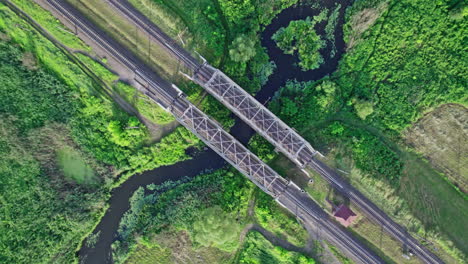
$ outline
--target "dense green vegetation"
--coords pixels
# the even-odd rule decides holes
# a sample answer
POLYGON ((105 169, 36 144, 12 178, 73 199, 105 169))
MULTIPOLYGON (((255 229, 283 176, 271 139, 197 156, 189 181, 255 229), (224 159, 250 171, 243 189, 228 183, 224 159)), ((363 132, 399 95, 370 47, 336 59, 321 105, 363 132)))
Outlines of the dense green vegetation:
POLYGON ((30 55, 11 42, 1 41, 0 46, 0 96, 4 99, 0 105, 0 136, 1 140, 0 177, 0 242, 1 248, 0 263, 38 263, 49 262, 53 259, 58 262, 68 263, 73 262, 75 250, 82 238, 93 226, 102 206, 101 201, 105 198, 103 189, 96 189, 95 184, 106 179, 110 174, 107 170, 89 161, 89 155, 80 152, 52 123, 67 123, 77 113, 79 104, 75 98, 75 93, 54 75, 38 65, 35 57, 30 55), (61 147, 68 153, 59 151, 57 162, 54 147, 61 147), (81 159, 69 160, 69 153, 81 159), (59 168, 63 169, 63 173, 57 172, 59 168), (53 140, 42 141, 47 137, 53 140), (78 167, 84 171, 77 171, 78 167))
POLYGON ((46 121, 64 122, 70 119, 72 115, 76 113, 77 109, 76 101, 72 100, 73 93, 68 91, 67 86, 62 83, 53 76, 42 69, 36 70, 29 70, 25 65, 25 59, 33 61, 27 63, 36 63, 34 55, 30 58, 18 48, 13 46, 11 42, 0 42, 0 55, 1 63, 0 74, 2 77, 2 86, 0 90, 0 95, 4 102, 0 106, 0 112, 18 116, 15 125, 19 128, 21 132, 27 132, 32 129, 43 126, 46 121), (57 96, 49 96, 54 93, 57 96))
POLYGON ((327 41, 329 41, 332 46, 332 49, 330 54, 330 58, 334 58, 336 54, 337 50, 336 51, 335 36, 336 28, 338 20, 339 14, 339 12, 341 8, 341 4, 337 4, 335 8, 331 11, 329 16, 327 20, 327 23, 325 27, 325 36, 327 41))
POLYGON ((141 96, 141 93, 131 86, 121 82, 119 82, 113 87, 115 91, 134 107, 142 115, 146 118, 153 122, 157 124, 164 125, 174 121, 175 120, 173 116, 155 103, 147 98, 141 96))
MULTIPOLYGON (((466 79, 467 63, 464 42, 468 20, 453 17, 450 3, 455 1, 421 1, 390 1, 388 8, 377 21, 375 25, 371 27, 360 36, 362 40, 344 58, 341 64, 337 81, 348 102, 352 97, 362 100, 371 102, 374 106, 374 111, 369 121, 385 129, 400 131, 416 120, 424 111, 434 106, 447 102, 459 102, 466 103, 466 79)), ((354 15, 366 5, 376 1, 362 1, 348 11, 348 17, 354 15)), ((350 38, 359 25, 348 23, 345 33, 346 38, 350 38)))
POLYGON ((291 21, 286 28, 281 28, 274 34, 272 38, 280 49, 286 54, 295 54, 296 52, 300 60, 299 65, 303 71, 314 69, 318 68, 323 62, 323 58, 319 52, 320 49, 324 47, 325 43, 315 31, 314 27, 317 21, 309 17, 304 20, 291 21))
POLYGON ((103 205, 99 203, 105 198, 103 191, 70 183, 65 178, 58 175, 46 175, 42 165, 30 150, 34 146, 19 132, 12 121, 6 120, 4 115, 0 115, 0 137, 2 142, 0 164, 0 263, 47 263, 53 260, 62 263, 73 263, 76 249, 85 234, 94 226, 94 222, 99 218, 99 210, 103 205))
POLYGON ((252 39, 244 35, 241 35, 234 40, 232 44, 232 49, 229 50, 229 54, 232 60, 236 62, 244 63, 251 59, 256 54, 255 47, 254 48, 255 43, 252 39))
POLYGON ((255 188, 250 181, 246 181, 244 177, 232 169, 223 169, 217 171, 203 174, 196 177, 190 181, 184 180, 176 182, 169 182, 159 186, 151 185, 138 189, 131 198, 131 208, 121 220, 119 230, 119 240, 112 245, 114 258, 119 264, 130 256, 141 254, 137 252, 146 250, 141 246, 150 247, 158 247, 157 243, 154 238, 169 230, 172 237, 181 231, 188 233, 194 250, 201 248, 214 248, 231 254, 240 248, 239 237, 241 229, 250 222, 254 221, 275 233, 276 235, 300 246, 304 244, 307 238, 307 233, 295 219, 287 214, 276 204, 272 198, 255 188), (254 193, 256 204, 248 205, 252 197, 254 193), (251 217, 248 212, 249 205, 254 213, 251 217))
POLYGON ((246 264, 267 263, 301 264, 316 264, 315 260, 307 257, 299 253, 287 251, 280 247, 274 246, 268 241, 258 232, 253 231, 248 234, 244 243, 238 263, 246 264))
MULTIPOLYGON (((139 121, 120 110, 117 106, 103 98, 95 95, 95 91, 100 89, 98 85, 85 75, 76 64, 70 63, 65 55, 57 52, 56 48, 51 43, 28 30, 13 26, 20 23, 25 29, 30 27, 6 9, 3 13, 0 28, 8 29, 8 35, 26 49, 32 51, 40 63, 62 80, 65 85, 73 88, 74 93, 79 94, 79 100, 72 100, 70 104, 62 105, 49 103, 45 100, 40 104, 35 104, 34 107, 49 107, 56 108, 56 112, 65 117, 71 111, 68 115, 72 133, 75 141, 92 154, 100 161, 115 166, 118 171, 129 171, 128 175, 188 158, 184 151, 187 147, 199 144, 199 140, 185 129, 179 128, 158 143, 147 146, 148 131, 139 121)), ((98 68, 97 72, 101 72, 102 77, 109 76, 109 72, 100 65, 88 62, 88 66, 94 66, 98 68)), ((26 120, 33 117, 36 111, 22 107, 25 111, 26 120)), ((22 100, 22 96, 15 96, 16 100, 22 100)), ((47 96, 46 92, 37 96, 47 96)), ((19 107, 20 103, 11 102, 19 107)), ((38 13, 44 17, 47 13, 38 13)), ((18 90, 17 92, 24 92, 27 90, 18 90)), ((11 106, 9 111, 15 111, 11 106)))
MULTIPOLYGON (((317 125, 324 120, 347 118, 348 122, 354 118, 348 114, 353 112, 365 123, 395 135, 414 121, 426 109, 445 102, 466 102, 466 94, 464 90, 466 83, 463 76, 466 72, 466 62, 463 58, 463 29, 467 21, 450 18, 448 7, 441 1, 435 10, 431 4, 421 1, 417 3, 391 2, 388 9, 377 22, 360 36, 359 43, 345 55, 338 71, 332 77, 316 82, 303 83, 289 82, 277 95, 277 99, 271 106, 283 118, 301 130, 317 125), (425 28, 414 33, 414 28, 425 28), (309 109, 302 112, 298 109, 309 109)), ((366 172, 384 175, 392 181, 399 178, 400 169, 394 170, 400 163, 390 147, 383 144, 377 144, 379 150, 375 150, 374 155, 369 155, 379 139, 368 133, 364 132, 346 133, 338 131, 340 127, 336 124, 331 129, 338 129, 329 133, 339 140, 347 141, 350 136, 355 137, 351 146, 358 162, 358 166, 366 172), (364 168, 365 164, 374 164, 364 168), (388 173, 394 171, 393 175, 388 173)), ((348 21, 354 21, 350 17, 364 7, 378 5, 372 1, 361 1, 348 10, 348 21)), ((359 25, 349 22, 346 26, 347 39, 359 25)))
POLYGON ((255 216, 258 223, 270 231, 276 234, 277 236, 285 239, 296 245, 300 246, 305 245, 308 235, 303 226, 297 222, 296 218, 277 204, 270 196, 263 192, 258 192, 256 197, 255 212, 255 216))
POLYGON ((240 229, 240 222, 234 220, 237 213, 244 218, 253 183, 244 180, 243 176, 226 170, 220 170, 215 172, 201 175, 190 181, 169 182, 160 186, 150 185, 146 187, 146 195, 143 187, 136 191, 131 200, 131 208, 122 219, 118 232, 120 239, 113 244, 113 251, 114 259, 119 263, 127 258, 128 250, 134 247, 136 234, 145 237, 146 241, 151 241, 151 237, 166 229, 181 230, 186 230, 191 236, 195 246, 210 245, 226 250, 231 251, 237 247, 238 239, 237 233, 240 229), (216 237, 206 232, 213 228, 213 224, 221 228, 216 233, 221 232, 225 237, 216 237))
POLYGON ((356 167, 368 175, 379 178, 384 179, 394 186, 398 186, 400 178, 402 175, 403 165, 401 160, 397 153, 388 146, 377 137, 364 129, 354 128, 336 120, 322 130, 323 134, 320 135, 330 144, 337 144, 339 143, 347 148, 352 150, 352 158, 354 159, 356 167))
POLYGON ((232 215, 224 212, 222 208, 215 206, 216 207, 207 208, 199 214, 198 219, 193 224, 193 232, 194 242, 203 246, 208 247, 212 246, 230 252, 236 249, 239 245, 238 241, 240 226, 232 215))

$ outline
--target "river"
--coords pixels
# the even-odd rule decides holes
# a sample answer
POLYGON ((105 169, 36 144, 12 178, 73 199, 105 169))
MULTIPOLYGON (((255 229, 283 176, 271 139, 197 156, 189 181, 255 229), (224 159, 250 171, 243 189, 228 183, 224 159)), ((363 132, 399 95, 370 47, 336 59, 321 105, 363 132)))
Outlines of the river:
MULTIPOLYGON (((80 263, 95 264, 112 263, 111 256, 111 245, 115 239, 120 220, 123 215, 129 208, 129 199, 138 188, 153 183, 158 185, 168 181, 176 181, 187 177, 192 178, 207 170, 215 170, 226 166, 226 162, 212 150, 205 150, 192 158, 169 166, 165 166, 133 176, 117 188, 114 189, 108 202, 110 206, 93 233, 99 232, 98 240, 93 247, 87 247, 84 243, 78 253, 80 263)), ((352 0, 341 0, 337 1, 321 0, 321 7, 333 10, 336 4, 341 4, 340 12, 335 31, 335 38, 336 54, 332 59, 329 55, 333 47, 329 44, 320 51, 325 61, 318 69, 307 71, 301 71, 296 65, 298 61, 297 57, 283 54, 270 37, 280 28, 288 26, 290 21, 303 19, 318 15, 321 10, 305 5, 296 5, 286 9, 273 19, 271 24, 267 26, 261 35, 261 43, 267 50, 270 60, 274 61, 277 67, 274 73, 268 81, 256 95, 256 99, 263 104, 267 104, 277 90, 289 80, 295 79, 301 81, 318 80, 334 72, 337 68, 340 59, 345 50, 345 45, 342 32, 345 8, 350 4, 352 0)), ((241 143, 246 144, 255 132, 239 118, 235 117, 235 124, 230 131, 241 143)), ((325 33, 325 22, 316 26, 317 33, 323 37, 325 33)))

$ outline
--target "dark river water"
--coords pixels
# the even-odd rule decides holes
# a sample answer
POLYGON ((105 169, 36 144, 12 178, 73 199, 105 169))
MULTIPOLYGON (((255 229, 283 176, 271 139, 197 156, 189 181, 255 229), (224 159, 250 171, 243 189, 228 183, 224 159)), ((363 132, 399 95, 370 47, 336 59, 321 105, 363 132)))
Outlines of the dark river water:
MULTIPOLYGON (((90 248, 84 244, 78 253, 81 263, 97 264, 112 263, 111 254, 111 244, 116 238, 116 234, 121 217, 129 208, 129 199, 138 188, 152 183, 161 184, 167 181, 176 181, 187 177, 192 178, 207 170, 214 170, 224 167, 227 163, 212 150, 206 150, 197 154, 190 160, 179 162, 170 166, 165 166, 133 176, 119 187, 113 190, 109 201, 110 206, 93 233, 100 232, 98 240, 94 247, 90 248)), ((298 60, 295 56, 285 55, 270 38, 279 28, 288 26, 290 21, 303 19, 318 15, 321 11, 306 5, 297 5, 283 10, 262 33, 262 44, 267 50, 271 60, 275 62, 277 67, 274 74, 270 76, 269 80, 255 96, 258 101, 265 104, 274 96, 275 92, 289 80, 295 79, 301 81, 318 80, 332 73, 337 69, 338 63, 345 49, 345 44, 343 40, 342 29, 345 8, 350 4, 352 0, 343 0, 335 1, 321 0, 321 6, 333 10, 337 3, 342 5, 335 32, 335 44, 337 52, 333 59, 329 55, 332 48, 329 42, 321 51, 324 61, 320 68, 308 71, 301 71, 297 64, 298 60)), ((236 117, 236 121, 230 133, 245 145, 255 132, 247 125, 236 117)), ((321 36, 325 35, 325 22, 316 26, 316 30, 321 36)))

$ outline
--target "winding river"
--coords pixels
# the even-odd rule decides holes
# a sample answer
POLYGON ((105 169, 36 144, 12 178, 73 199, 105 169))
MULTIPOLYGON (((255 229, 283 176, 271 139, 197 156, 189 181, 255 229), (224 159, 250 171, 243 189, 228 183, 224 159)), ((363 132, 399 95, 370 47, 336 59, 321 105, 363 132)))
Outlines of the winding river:
MULTIPOLYGON (((167 181, 176 181, 186 177, 192 178, 206 170, 214 170, 224 167, 227 163, 212 150, 206 150, 196 155, 192 159, 180 162, 170 166, 164 166, 132 177, 120 186, 112 191, 112 195, 109 201, 109 208, 93 232, 99 232, 98 242, 92 247, 87 247, 84 243, 78 253, 81 263, 112 263, 110 246, 115 239, 120 220, 123 215, 129 208, 129 199, 138 188, 152 183, 161 184, 167 181)), ((336 55, 332 58, 329 56, 332 46, 329 42, 321 52, 325 62, 318 69, 307 71, 302 71, 296 66, 298 59, 294 56, 284 54, 270 38, 279 28, 288 26, 290 21, 303 19, 318 15, 321 10, 305 5, 296 5, 282 11, 262 33, 261 43, 267 50, 271 60, 275 62, 277 67, 274 74, 270 77, 268 81, 255 96, 258 101, 265 104, 271 99, 277 90, 289 80, 295 79, 301 81, 318 80, 334 72, 337 68, 340 59, 345 50, 342 29, 345 9, 353 0, 321 0, 321 7, 333 10, 337 4, 342 4, 336 25, 335 36, 336 55)), ((236 121, 230 133, 245 145, 254 133, 251 128, 239 119, 235 117, 236 121)), ((316 25, 316 32, 325 37, 325 28, 326 22, 316 25)))

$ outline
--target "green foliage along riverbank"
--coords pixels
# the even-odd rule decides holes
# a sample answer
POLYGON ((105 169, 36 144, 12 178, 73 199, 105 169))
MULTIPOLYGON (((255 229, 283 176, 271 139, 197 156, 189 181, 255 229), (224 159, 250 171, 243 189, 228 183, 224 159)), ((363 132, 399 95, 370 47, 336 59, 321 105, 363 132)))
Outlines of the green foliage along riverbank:
MULTIPOLYGON (((294 217, 285 213, 280 206, 276 204, 272 198, 264 194, 243 176, 231 169, 223 169, 202 174, 189 181, 169 182, 159 186, 151 185, 138 189, 131 198, 131 208, 121 220, 118 235, 119 239, 113 244, 113 259, 118 263, 122 263, 129 259, 131 264, 139 262, 149 248, 153 248, 170 259, 181 259, 195 253, 207 262, 214 263, 225 262, 229 260, 239 259, 239 253, 244 251, 245 259, 255 259, 258 252, 251 252, 250 247, 254 241, 244 244, 243 238, 249 230, 245 228, 251 223, 256 223, 269 230, 280 238, 285 239, 298 246, 304 245, 307 239, 307 233, 300 224, 295 221, 294 217), (176 249, 171 241, 179 239, 188 240, 181 249, 176 249)), ((278 247, 272 253, 272 258, 282 257, 293 260, 300 257, 295 254, 290 254, 278 247)), ((268 247, 257 237, 259 243, 268 247)), ((156 258, 151 255, 147 258, 156 258)))
MULTIPOLYGON (((267 0, 255 1, 251 0, 239 1, 222 0, 218 1, 204 0, 184 0, 166 1, 144 0, 131 0, 131 2, 157 24, 165 28, 173 28, 165 31, 175 39, 180 39, 178 35, 184 37, 184 46, 190 50, 196 50, 202 55, 213 65, 220 68, 244 88, 251 93, 258 91, 272 72, 273 67, 263 47, 261 47, 259 35, 262 29, 271 22, 274 17, 284 9, 298 2, 297 0, 267 0)), ((207 112, 217 118, 222 116, 206 108, 207 112)), ((198 91, 199 88, 192 88, 198 91)))
POLYGON ((442 104, 449 103, 467 104, 466 82, 467 60, 464 41, 468 22, 464 16, 466 7, 452 4, 458 1, 377 1, 369 0, 357 2, 347 10, 345 29, 345 39, 347 43, 347 51, 340 63, 338 71, 330 76, 315 82, 288 82, 277 94, 271 105, 271 109, 287 122, 295 127, 316 147, 338 159, 337 165, 352 175, 361 174, 366 184, 356 184, 359 188, 379 201, 384 195, 377 195, 381 187, 369 186, 373 181, 385 187, 386 193, 400 202, 387 206, 388 212, 413 231, 437 241, 454 257, 460 259, 465 258, 461 252, 467 252, 465 237, 463 223, 453 219, 465 219, 467 210, 466 196, 457 192, 428 164, 416 156, 408 146, 402 145, 402 132, 425 113, 442 104), (453 205, 443 203, 449 196, 453 205), (448 250, 453 242, 458 249, 448 250), (411 190, 422 189, 424 194, 411 190))
MULTIPOLYGON (((357 5, 348 12, 350 22, 346 25, 345 36, 348 40, 355 38, 356 45, 350 50, 341 63, 337 81, 345 95, 370 102, 374 105, 374 111, 369 121, 384 129, 400 131, 412 123, 423 113, 434 106, 449 102, 467 103, 466 84, 467 58, 464 46, 468 21, 464 19, 455 18, 452 14, 453 10, 446 1, 388 1, 388 6, 374 24, 357 37, 357 32, 363 25, 350 17, 363 15, 362 3, 357 5)), ((379 12, 375 6, 372 12, 379 12)))
POLYGON ((241 224, 238 217, 244 218, 246 209, 252 186, 250 182, 244 180, 243 176, 223 169, 215 172, 201 175, 188 182, 184 180, 176 182, 168 182, 160 186, 150 185, 135 192, 131 200, 131 208, 122 218, 118 232, 119 240, 113 244, 113 258, 117 263, 121 263, 128 257, 128 253, 136 246, 136 237, 142 237, 146 241, 153 241, 154 236, 164 231, 171 230, 171 236, 176 235, 177 231, 184 230, 189 234, 195 247, 211 246, 228 252, 238 247, 237 239, 241 224), (225 234, 226 238, 213 237, 205 232, 211 228, 206 221, 210 217, 213 222, 224 230, 217 230, 224 232, 234 231, 234 233, 225 234), (229 220, 229 225, 222 223, 221 219, 229 220), (215 210, 218 212, 215 216, 210 210, 215 210))
MULTIPOLYGON (((183 151, 188 147, 199 143, 198 139, 183 128, 179 128, 159 143, 148 145, 148 131, 145 126, 135 119, 121 110, 107 98, 102 98, 97 94, 102 88, 82 71, 78 65, 69 62, 68 58, 63 54, 50 42, 37 34, 23 21, 17 17, 4 6, 0 28, 7 30, 6 34, 11 37, 13 41, 21 45, 24 50, 31 53, 33 57, 66 85, 75 93, 71 106, 54 106, 60 114, 64 115, 69 111, 76 111, 68 118, 74 140, 99 160, 115 167, 120 171, 139 172, 188 158, 183 151)), ((43 10, 41 14, 36 9, 41 8, 36 5, 34 11, 43 17, 52 15, 43 10)), ((88 67, 98 67, 99 72, 103 70, 101 65, 88 63, 88 67)), ((34 114, 34 110, 28 111, 24 113, 34 114)), ((50 105, 44 101, 42 105, 50 105)), ((17 101, 22 98, 16 97, 17 101)))

